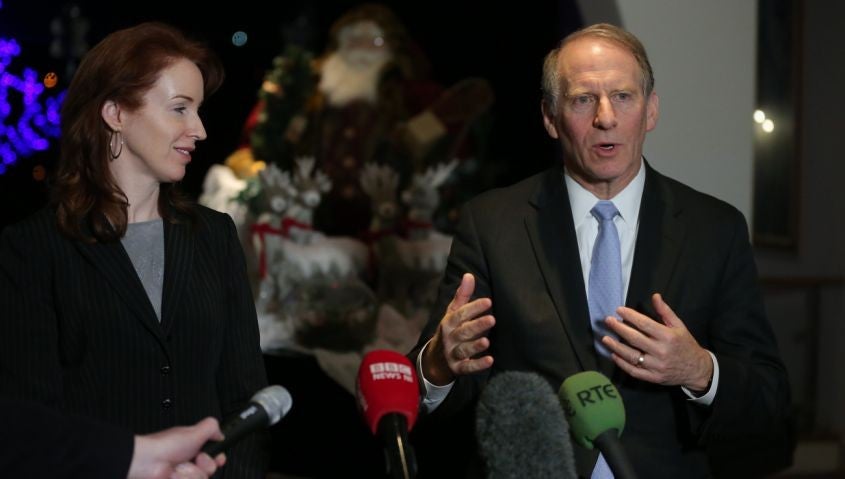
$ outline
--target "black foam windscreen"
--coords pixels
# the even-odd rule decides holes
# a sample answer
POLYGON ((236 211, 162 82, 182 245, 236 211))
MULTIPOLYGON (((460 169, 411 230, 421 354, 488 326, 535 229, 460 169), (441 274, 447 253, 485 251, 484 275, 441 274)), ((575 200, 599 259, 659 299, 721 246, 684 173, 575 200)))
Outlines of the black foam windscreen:
POLYGON ((535 373, 519 372, 504 372, 493 377, 482 392, 476 409, 476 435, 480 453, 490 479, 509 478, 576 478, 574 458, 568 424, 557 396, 549 383, 535 373))

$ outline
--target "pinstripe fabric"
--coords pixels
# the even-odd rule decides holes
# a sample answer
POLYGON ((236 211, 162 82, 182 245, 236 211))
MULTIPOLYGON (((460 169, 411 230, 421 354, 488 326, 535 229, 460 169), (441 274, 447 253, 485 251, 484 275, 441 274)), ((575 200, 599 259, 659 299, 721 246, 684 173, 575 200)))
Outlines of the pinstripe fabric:
MULTIPOLYGON (((21 224, 6 228, 0 241, 0 394, 10 397, 34 399, 53 407, 92 416, 142 433, 194 422, 208 415, 224 418, 240 409, 267 382, 259 344, 255 310, 246 275, 243 254, 230 217, 198 206, 199 222, 195 232, 185 225, 165 224, 165 270, 161 324, 121 243, 89 244, 67 240, 58 233, 53 212, 47 208, 21 224)), ((267 462, 258 437, 252 437, 229 452, 224 477, 261 477, 267 462)))
POLYGON ((63 414, 29 402, 9 400, 0 396, 0 422, 3 426, 3 434, 0 438, 0 475, 5 478, 48 479, 65 478, 110 479, 126 477, 133 453, 133 437, 130 432, 114 426, 68 414, 63 414))

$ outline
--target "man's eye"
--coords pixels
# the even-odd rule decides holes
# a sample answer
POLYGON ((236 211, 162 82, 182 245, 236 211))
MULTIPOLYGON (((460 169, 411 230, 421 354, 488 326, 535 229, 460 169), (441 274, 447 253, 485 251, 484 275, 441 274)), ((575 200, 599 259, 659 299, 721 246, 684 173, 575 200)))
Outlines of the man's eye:
POLYGON ((612 99, 615 101, 620 102, 626 102, 632 99, 632 95, 630 93, 626 92, 618 92, 613 95, 612 99))
POLYGON ((583 95, 577 95, 570 97, 569 102, 570 107, 575 111, 585 111, 590 108, 595 104, 595 98, 593 95, 585 94, 583 95))

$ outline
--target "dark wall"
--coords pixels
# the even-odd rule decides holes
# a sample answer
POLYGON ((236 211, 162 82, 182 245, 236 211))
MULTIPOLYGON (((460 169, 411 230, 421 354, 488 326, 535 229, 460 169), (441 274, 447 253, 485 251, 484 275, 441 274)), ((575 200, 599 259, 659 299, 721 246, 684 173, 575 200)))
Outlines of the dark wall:
MULTIPOLYGON (((539 83, 543 56, 564 35, 581 24, 574 1, 549 2, 542 7, 530 2, 495 4, 477 1, 434 1, 422 2, 382 2, 395 10, 432 64, 432 77, 445 86, 470 75, 488 78, 497 96, 492 113, 492 131, 487 168, 495 168, 493 185, 509 184, 544 168, 555 158, 553 142, 543 132, 539 110, 539 83)), ((188 1, 109 2, 77 1, 91 28, 86 38, 91 46, 111 31, 151 19, 171 23, 208 42, 223 59, 227 75, 226 83, 204 106, 204 120, 210 137, 198 148, 182 186, 192 196, 198 195, 205 172, 213 164, 222 162, 237 146, 242 125, 253 104, 266 68, 283 47, 286 35, 295 34, 321 53, 329 25, 347 9, 361 2, 335 0, 322 2, 247 0, 220 3, 209 11, 210 2, 188 1), (250 36, 246 46, 238 48, 231 44, 231 35, 241 29, 250 36), (291 29, 299 17, 307 18, 313 34, 307 35, 308 28, 291 29)), ((50 21, 68 10, 64 1, 31 2, 7 1, 0 11, 0 38, 16 38, 24 51, 8 68, 18 74, 25 64, 37 68, 40 73, 63 70, 64 62, 50 58, 47 53, 51 39, 50 21)), ((56 148, 14 164, 0 180, 0 228, 31 213, 43 203, 47 186, 32 179, 32 168, 39 163, 50 170, 57 156, 56 148)), ((61 85, 66 86, 69 79, 60 77, 61 85)))

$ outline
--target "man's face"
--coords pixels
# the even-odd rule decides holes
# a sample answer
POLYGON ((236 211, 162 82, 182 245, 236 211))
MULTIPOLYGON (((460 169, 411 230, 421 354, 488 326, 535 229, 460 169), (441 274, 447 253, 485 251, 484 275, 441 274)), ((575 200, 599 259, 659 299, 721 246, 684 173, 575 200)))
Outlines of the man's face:
POLYGON ((611 198, 624 188, 638 173, 646 133, 656 126, 658 115, 658 98, 653 92, 646 98, 643 89, 642 73, 633 54, 619 45, 604 39, 585 37, 571 42, 560 51, 558 58, 559 77, 561 81, 556 108, 552 105, 544 105, 544 123, 549 134, 560 141, 565 151, 567 169, 575 180, 601 198, 611 198))

